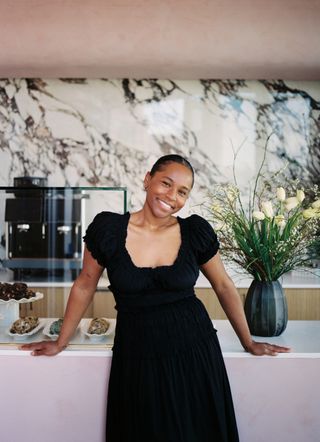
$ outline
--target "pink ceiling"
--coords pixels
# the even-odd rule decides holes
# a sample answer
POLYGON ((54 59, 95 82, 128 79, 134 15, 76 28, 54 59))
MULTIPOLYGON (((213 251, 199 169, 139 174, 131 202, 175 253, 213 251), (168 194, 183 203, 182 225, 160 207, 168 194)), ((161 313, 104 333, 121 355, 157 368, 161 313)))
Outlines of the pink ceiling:
POLYGON ((0 0, 0 77, 107 77, 111 78, 132 77, 146 77, 190 79, 202 78, 287 79, 320 80, 320 0, 126 0, 0 0))

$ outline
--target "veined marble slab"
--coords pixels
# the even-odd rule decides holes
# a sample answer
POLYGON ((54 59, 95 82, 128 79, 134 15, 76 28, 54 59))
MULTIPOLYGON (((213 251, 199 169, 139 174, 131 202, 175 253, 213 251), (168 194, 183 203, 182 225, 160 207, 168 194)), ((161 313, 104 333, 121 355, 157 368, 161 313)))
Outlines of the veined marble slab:
POLYGON ((318 127, 320 96, 320 82, 251 81, 235 80, 205 80, 183 81, 148 79, 144 80, 125 79, 121 80, 95 79, 1 79, 0 84, 0 185, 12 185, 14 176, 28 175, 47 176, 49 185, 62 186, 90 185, 95 186, 124 186, 128 187, 129 207, 132 211, 140 208, 144 200, 142 181, 145 173, 159 156, 169 153, 178 153, 188 157, 194 166, 196 173, 195 187, 188 206, 184 213, 200 211, 198 205, 216 182, 231 180, 233 172, 232 167, 234 152, 242 145, 237 157, 236 173, 239 185, 247 191, 261 161, 266 137, 272 133, 268 148, 267 169, 274 170, 288 161, 287 173, 292 177, 309 180, 319 172, 319 148, 318 127))

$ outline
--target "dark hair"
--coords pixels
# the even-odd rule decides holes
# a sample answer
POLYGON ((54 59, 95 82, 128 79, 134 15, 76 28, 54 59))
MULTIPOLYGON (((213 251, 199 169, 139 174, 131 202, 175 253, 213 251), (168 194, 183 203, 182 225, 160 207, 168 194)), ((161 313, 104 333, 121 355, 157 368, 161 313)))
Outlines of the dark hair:
POLYGON ((155 162, 151 169, 150 174, 152 177, 157 171, 161 171, 166 164, 173 162, 180 164, 181 164, 186 167, 191 171, 192 175, 192 185, 193 187, 194 179, 194 170, 192 166, 188 160, 181 156, 177 154, 171 154, 160 157, 156 162, 155 162))

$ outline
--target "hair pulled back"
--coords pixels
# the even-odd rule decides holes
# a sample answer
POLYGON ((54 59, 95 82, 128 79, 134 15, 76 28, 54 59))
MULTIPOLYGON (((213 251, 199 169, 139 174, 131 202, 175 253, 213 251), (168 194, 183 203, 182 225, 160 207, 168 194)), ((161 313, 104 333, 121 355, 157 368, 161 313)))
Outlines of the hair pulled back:
POLYGON ((194 179, 194 170, 192 166, 189 161, 180 155, 176 154, 169 154, 159 158, 154 164, 151 169, 150 174, 152 176, 158 171, 162 171, 165 166, 169 163, 173 163, 172 162, 176 163, 181 164, 186 167, 191 171, 192 175, 192 185, 193 187, 194 179))

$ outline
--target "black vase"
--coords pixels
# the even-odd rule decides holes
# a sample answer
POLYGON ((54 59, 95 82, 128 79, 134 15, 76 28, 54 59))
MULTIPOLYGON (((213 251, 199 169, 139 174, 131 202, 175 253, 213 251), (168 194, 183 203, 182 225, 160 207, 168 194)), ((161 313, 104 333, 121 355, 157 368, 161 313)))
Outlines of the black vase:
POLYGON ((257 336, 265 336, 267 337, 278 336, 286 329, 288 318, 287 301, 282 287, 279 281, 274 281, 270 282, 253 280, 249 288, 245 301, 244 307, 247 320, 251 334, 257 336))

